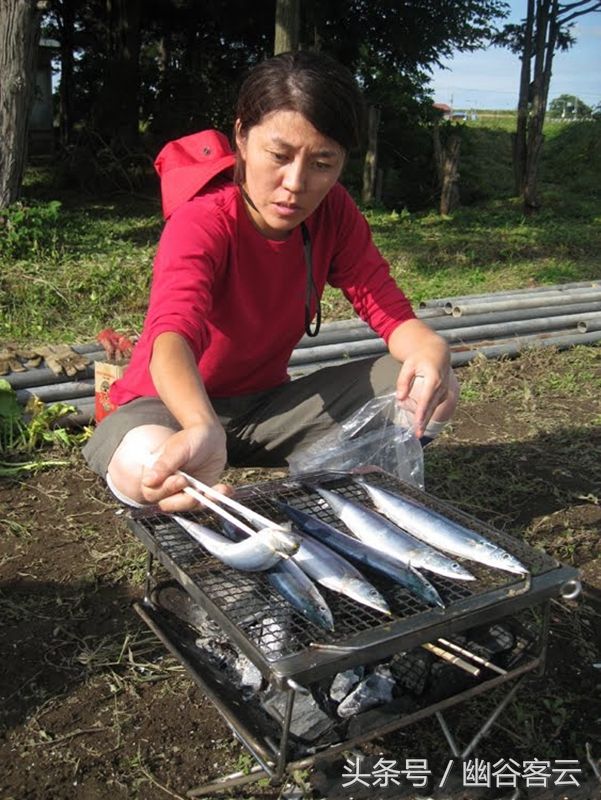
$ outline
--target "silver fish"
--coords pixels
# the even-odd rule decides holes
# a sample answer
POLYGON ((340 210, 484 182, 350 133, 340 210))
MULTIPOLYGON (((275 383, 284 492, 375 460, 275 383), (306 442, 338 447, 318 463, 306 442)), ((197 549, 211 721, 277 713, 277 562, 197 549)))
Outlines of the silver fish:
POLYGON ((268 528, 254 536, 235 542, 212 530, 199 523, 179 515, 172 515, 177 523, 212 555, 228 566, 244 571, 264 571, 274 566, 283 557, 287 558, 298 549, 298 539, 282 540, 279 530, 273 534, 268 528))
POLYGON ((403 497, 386 489, 375 486, 362 479, 356 480, 367 493, 377 509, 397 525, 421 540, 434 547, 449 553, 484 564, 494 568, 520 574, 528 573, 527 568, 512 555, 497 545, 491 542, 479 534, 445 517, 437 512, 427 508, 413 499, 403 497))
POLYGON ((309 537, 304 537, 298 550, 292 558, 308 576, 332 591, 349 597, 357 602, 368 606, 388 615, 391 613, 387 603, 378 590, 364 578, 356 568, 340 555, 318 541, 309 537))
POLYGON ((418 571, 401 563, 387 554, 341 531, 322 520, 285 503, 278 502, 278 506, 302 532, 314 537, 323 544, 345 557, 382 575, 402 586, 428 604, 444 607, 444 603, 435 587, 418 571))
POLYGON ((318 487, 314 487, 319 494, 331 507, 337 515, 358 538, 376 548, 389 554, 405 564, 417 568, 422 568, 447 577, 462 580, 475 580, 474 576, 460 564, 407 533, 376 512, 366 508, 360 504, 337 493, 318 487))
POLYGON ((265 573, 267 579, 272 586, 305 617, 318 626, 329 631, 334 630, 334 621, 332 613, 327 603, 315 585, 302 569, 291 559, 280 561, 265 573))
MULTIPOLYGON (((293 607, 314 624, 329 631, 334 630, 334 622, 332 613, 324 598, 310 578, 304 572, 291 558, 280 560, 269 569, 265 571, 265 576, 274 589, 286 599, 293 607)), ((226 535, 238 543, 249 541, 241 531, 230 523, 224 521, 222 525, 226 535)), ((299 537, 293 537, 297 542, 299 537)))

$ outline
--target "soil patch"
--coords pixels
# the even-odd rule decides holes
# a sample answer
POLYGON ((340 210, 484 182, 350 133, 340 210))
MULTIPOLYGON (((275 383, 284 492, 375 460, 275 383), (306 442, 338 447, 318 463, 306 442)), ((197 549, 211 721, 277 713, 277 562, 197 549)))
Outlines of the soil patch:
MULTIPOLYGON (((118 505, 74 453, 70 464, 26 477, 0 481, 0 577, 1 677, 0 797, 16 800, 113 800, 118 797, 154 800, 183 796, 191 788, 221 774, 247 768, 252 763, 221 718, 184 671, 140 621, 130 603, 142 593, 146 553, 123 522, 118 505)), ((565 390, 517 402, 515 389, 519 374, 502 367, 499 380, 507 379, 507 396, 472 400, 461 408, 453 428, 425 452, 427 490, 478 517, 527 540, 582 571, 585 592, 575 604, 554 603, 547 673, 529 681, 478 751, 482 758, 577 758, 593 793, 597 788, 586 751, 601 759, 601 508, 599 503, 601 435, 598 427, 601 411, 598 395, 576 399, 565 390)), ((371 744, 372 754, 397 759, 415 756, 443 763, 449 747, 433 719, 371 744)), ((341 789, 341 765, 333 765, 314 774, 314 797, 351 797, 352 791, 341 789)), ((488 704, 475 702, 449 715, 460 739, 466 740, 488 704)), ((256 784, 231 796, 277 798, 280 790, 256 784)), ((246 483, 283 474, 246 470, 231 473, 233 482, 246 483)), ((556 796, 583 797, 575 787, 556 796)))

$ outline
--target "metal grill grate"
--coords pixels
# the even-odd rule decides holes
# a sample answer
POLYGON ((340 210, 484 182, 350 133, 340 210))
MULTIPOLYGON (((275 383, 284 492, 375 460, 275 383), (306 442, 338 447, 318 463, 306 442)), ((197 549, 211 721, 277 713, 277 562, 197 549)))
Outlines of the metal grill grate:
MULTIPOLYGON (((289 605, 270 585, 263 573, 244 573, 231 569, 209 555, 172 519, 151 509, 132 511, 130 524, 135 533, 184 586, 195 600, 201 603, 246 655, 269 677, 272 669, 294 678, 301 673, 314 678, 320 670, 345 658, 347 663, 356 663, 398 651, 398 640, 409 633, 427 642, 429 635, 439 635, 435 627, 444 624, 447 632, 478 623, 478 615, 494 606, 497 617, 508 614, 505 604, 521 595, 533 594, 521 607, 538 602, 527 579, 493 570, 473 562, 465 562, 478 580, 464 583, 427 573, 447 605, 446 610, 433 609, 401 587, 363 567, 362 572, 384 595, 392 611, 392 618, 319 587, 334 615, 335 629, 331 634, 315 626, 289 605)), ((517 556, 531 570, 532 576, 553 573, 552 590, 546 582, 544 589, 547 596, 572 575, 548 556, 445 505, 430 496, 379 471, 364 472, 370 481, 419 500, 433 509, 472 528, 517 556)), ((296 480, 283 480, 243 488, 236 496, 250 507, 276 521, 284 521, 274 501, 281 500, 316 516, 341 529, 345 528, 319 497, 296 480)), ((306 477, 307 481, 314 482, 369 505, 364 493, 348 474, 325 473, 306 477)), ((203 510, 189 516, 219 531, 219 524, 211 511, 203 510)))

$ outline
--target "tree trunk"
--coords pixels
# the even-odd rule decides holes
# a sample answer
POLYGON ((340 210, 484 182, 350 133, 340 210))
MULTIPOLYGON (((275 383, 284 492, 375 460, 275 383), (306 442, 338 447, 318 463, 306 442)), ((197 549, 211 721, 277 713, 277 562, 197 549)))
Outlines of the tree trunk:
POLYGON ((528 126, 527 148, 523 194, 524 214, 530 215, 536 212, 540 206, 538 191, 538 173, 544 138, 543 130, 554 54, 557 39, 559 6, 558 0, 538 0, 536 8, 535 52, 533 78, 531 86, 531 109, 528 126))
POLYGON ((514 142, 514 167, 517 191, 522 196, 524 213, 528 215, 534 213, 539 207, 538 184, 538 173, 544 138, 543 131, 555 50, 561 28, 566 28, 578 17, 601 10, 601 2, 589 2, 581 0, 566 4, 560 4, 559 0, 528 0, 526 23, 524 27, 524 40, 521 57, 522 63, 517 127, 514 142))
POLYGON ((300 0, 277 0, 276 4, 275 23, 274 56, 286 52, 296 52, 299 48, 300 14, 300 0))
POLYGON ((459 191, 458 187, 459 173, 459 160, 461 143, 461 139, 458 133, 451 134, 445 147, 442 168, 442 174, 440 204, 440 215, 449 215, 459 204, 459 191))
POLYGON ((459 163, 461 143, 461 137, 458 131, 450 133, 444 145, 442 143, 440 133, 440 124, 436 123, 433 130, 433 148, 440 189, 439 214, 448 216, 459 204, 459 190, 458 186, 459 174, 459 163))
POLYGON ((74 3, 70 0, 64 0, 59 7, 62 13, 58 15, 61 37, 60 56, 61 68, 61 75, 59 87, 59 124, 60 142, 64 147, 71 143, 73 131, 73 90, 75 19, 76 12, 74 3))
POLYGON ((141 0, 106 0, 108 27, 107 57, 103 82, 94 110, 95 126, 103 141, 117 151, 124 149, 128 150, 136 146, 138 141, 139 111, 138 97, 140 80, 139 67, 141 0))
POLYGON ((374 199, 375 184, 376 180, 378 131, 380 118, 380 108, 376 106, 370 106, 368 113, 368 140, 367 151, 365 156, 363 174, 362 201, 367 204, 372 203, 374 199))
POLYGON ((29 117, 35 84, 35 77, 41 13, 36 0, 3 0, 0 18, 0 125, 0 209, 17 201, 20 192, 26 158, 29 117))
POLYGON ((526 179, 526 164, 529 100, 532 50, 532 40, 534 21, 534 0, 527 0, 527 10, 524 45, 521 57, 521 67, 516 131, 513 142, 513 158, 515 191, 517 196, 523 196, 526 179))

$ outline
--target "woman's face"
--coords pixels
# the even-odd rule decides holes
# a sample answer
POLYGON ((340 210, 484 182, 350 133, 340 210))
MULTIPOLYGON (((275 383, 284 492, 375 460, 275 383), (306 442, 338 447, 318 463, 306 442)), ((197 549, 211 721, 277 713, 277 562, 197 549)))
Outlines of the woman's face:
POLYGON ((339 144, 323 135, 298 111, 276 111, 267 115, 244 135, 240 133, 239 121, 236 126, 236 143, 245 168, 244 188, 255 207, 247 206, 250 216, 258 230, 268 238, 282 240, 288 237, 289 233, 312 213, 339 178, 345 159, 345 152, 339 144))

